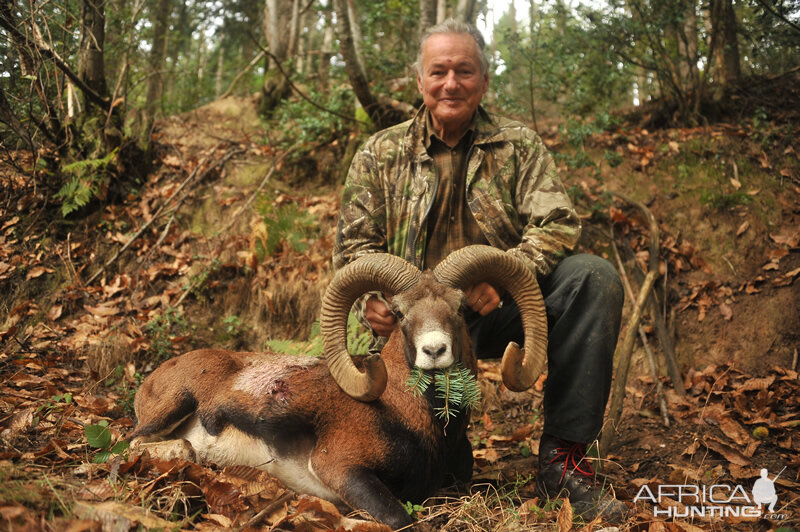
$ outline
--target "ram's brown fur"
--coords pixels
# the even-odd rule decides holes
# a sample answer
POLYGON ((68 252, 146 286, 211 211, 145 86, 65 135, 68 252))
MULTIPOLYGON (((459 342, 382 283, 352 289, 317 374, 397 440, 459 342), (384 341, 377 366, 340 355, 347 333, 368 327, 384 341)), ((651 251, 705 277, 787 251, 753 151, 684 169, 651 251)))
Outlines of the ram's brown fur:
MULTIPOLYGON (((213 437, 229 437, 241 447, 253 447, 259 440, 272 450, 271 460, 291 462, 299 475, 306 460, 312 473, 324 488, 315 493, 366 511, 395 528, 412 522, 399 500, 420 502, 438 488, 448 472, 465 479, 471 474, 471 452, 465 433, 469 412, 463 412, 444 429, 427 398, 414 396, 405 384, 410 372, 404 335, 413 332, 414 323, 442 322, 451 334, 462 363, 474 372, 477 368, 460 310, 463 295, 458 290, 441 285, 427 272, 414 289, 395 297, 396 303, 414 322, 394 332, 382 352, 389 378, 387 388, 378 400, 364 403, 346 395, 332 378, 325 361, 270 353, 245 353, 211 349, 190 352, 162 363, 143 383, 134 402, 139 425, 130 437, 146 441, 185 437, 195 438, 198 456, 223 461, 231 456, 258 462, 244 451, 202 448, 204 440, 192 432, 192 422, 213 437)), ((248 464, 278 471, 278 462, 248 464)), ((292 478, 281 478, 291 487, 304 492, 305 484, 292 485, 292 478)))

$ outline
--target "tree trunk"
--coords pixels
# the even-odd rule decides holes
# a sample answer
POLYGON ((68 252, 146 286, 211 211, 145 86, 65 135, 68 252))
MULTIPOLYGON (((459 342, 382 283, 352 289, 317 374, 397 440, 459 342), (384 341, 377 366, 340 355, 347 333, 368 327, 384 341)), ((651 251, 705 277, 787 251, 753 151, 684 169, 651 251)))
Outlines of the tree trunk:
POLYGON ((333 56, 334 29, 330 10, 325 10, 325 24, 318 71, 320 86, 322 90, 327 90, 330 68, 330 61, 333 56))
POLYGON ((224 67, 224 58, 225 48, 221 45, 218 51, 217 65, 217 69, 215 79, 215 99, 219 99, 222 94, 222 86, 224 67))
POLYGON ((299 32, 300 10, 300 0, 292 0, 292 8, 289 29, 289 39, 287 45, 286 57, 289 58, 293 57, 297 53, 297 48, 299 32))
POLYGON ((721 98, 727 86, 739 80, 740 76, 740 62, 737 35, 737 23, 735 13, 733 9, 732 0, 711 0, 710 11, 710 18, 712 31, 711 36, 713 42, 713 65, 712 70, 719 90, 715 91, 715 99, 721 98))
POLYGON ((436 24, 442 23, 447 17, 447 0, 437 0, 436 20, 436 24))
POLYGON ((420 13, 419 28, 420 36, 428 28, 436 24, 437 16, 437 0, 420 0, 420 13))
POLYGON ((361 47, 363 40, 362 34, 354 0, 345 0, 347 7, 347 18, 350 29, 350 33, 352 37, 353 46, 359 63, 363 71, 365 71, 364 65, 363 52, 361 47))
POLYGON ((685 90, 696 90, 699 83, 697 67, 698 38, 697 27, 697 21, 696 0, 686 0, 685 9, 683 15, 683 23, 679 33, 678 48, 681 62, 680 67, 681 77, 683 81, 683 86, 685 90))
POLYGON ((354 41, 354 37, 348 11, 348 0, 334 0, 333 4, 337 19, 336 30, 340 45, 340 51, 344 59, 347 73, 357 99, 375 125, 379 128, 385 127, 386 123, 383 118, 379 103, 370 90, 369 83, 363 64, 360 60, 354 41))
MULTIPOLYGON (((97 94, 104 98, 107 94, 104 66, 105 16, 105 0, 82 0, 80 4, 80 38, 78 54, 78 74, 80 79, 97 94)), ((91 102, 85 95, 84 100, 85 107, 88 111, 91 102)))
POLYGON ((148 61, 150 70, 146 90, 142 135, 145 143, 149 143, 149 136, 159 108, 163 94, 164 82, 164 71, 166 63, 168 44, 168 35, 169 23, 172 12, 172 0, 158 0, 155 10, 151 15, 151 23, 153 27, 153 39, 148 61))
POLYGON ((477 16, 476 0, 459 0, 457 7, 457 19, 462 21, 474 24, 477 16))
POLYGON ((258 111, 263 115, 268 116, 289 93, 290 87, 284 75, 275 63, 276 60, 283 69, 288 55, 290 34, 292 30, 286 31, 290 24, 291 11, 287 2, 293 0, 267 0, 265 17, 267 44, 272 57, 267 59, 264 79, 261 90, 261 98, 258 111))

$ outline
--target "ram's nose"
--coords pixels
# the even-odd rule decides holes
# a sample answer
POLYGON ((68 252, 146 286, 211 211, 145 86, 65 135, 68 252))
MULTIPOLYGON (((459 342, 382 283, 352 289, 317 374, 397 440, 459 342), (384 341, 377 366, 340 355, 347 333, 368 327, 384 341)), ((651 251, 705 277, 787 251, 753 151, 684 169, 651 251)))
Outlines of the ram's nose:
POLYGON ((425 369, 432 369, 448 367, 453 364, 453 360, 451 346, 451 339, 449 335, 437 331, 424 334, 417 343, 418 346, 416 366, 425 369))

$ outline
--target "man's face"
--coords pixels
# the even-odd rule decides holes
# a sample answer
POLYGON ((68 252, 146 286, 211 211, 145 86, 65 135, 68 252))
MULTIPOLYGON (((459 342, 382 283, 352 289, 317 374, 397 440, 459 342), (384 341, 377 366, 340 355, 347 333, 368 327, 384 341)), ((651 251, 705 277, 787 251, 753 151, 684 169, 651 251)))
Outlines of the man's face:
POLYGON ((426 40, 422 52, 421 74, 417 77, 418 87, 426 106, 431 113, 435 129, 445 141, 458 140, 465 130, 488 87, 488 74, 481 74, 478 46, 469 34, 434 34, 426 40))

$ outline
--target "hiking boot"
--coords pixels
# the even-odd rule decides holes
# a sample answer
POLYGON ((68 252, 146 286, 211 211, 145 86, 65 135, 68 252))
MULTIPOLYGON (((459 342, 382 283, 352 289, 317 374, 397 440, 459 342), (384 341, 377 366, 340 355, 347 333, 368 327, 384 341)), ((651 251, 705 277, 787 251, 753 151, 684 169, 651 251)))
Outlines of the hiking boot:
POLYGON ((627 506, 615 498, 610 485, 598 483, 594 471, 585 456, 587 445, 565 441, 543 433, 539 448, 539 469, 536 478, 536 490, 542 498, 556 499, 560 496, 567 496, 573 509, 574 515, 582 518, 590 522, 598 516, 611 523, 621 523, 625 517, 627 506))

